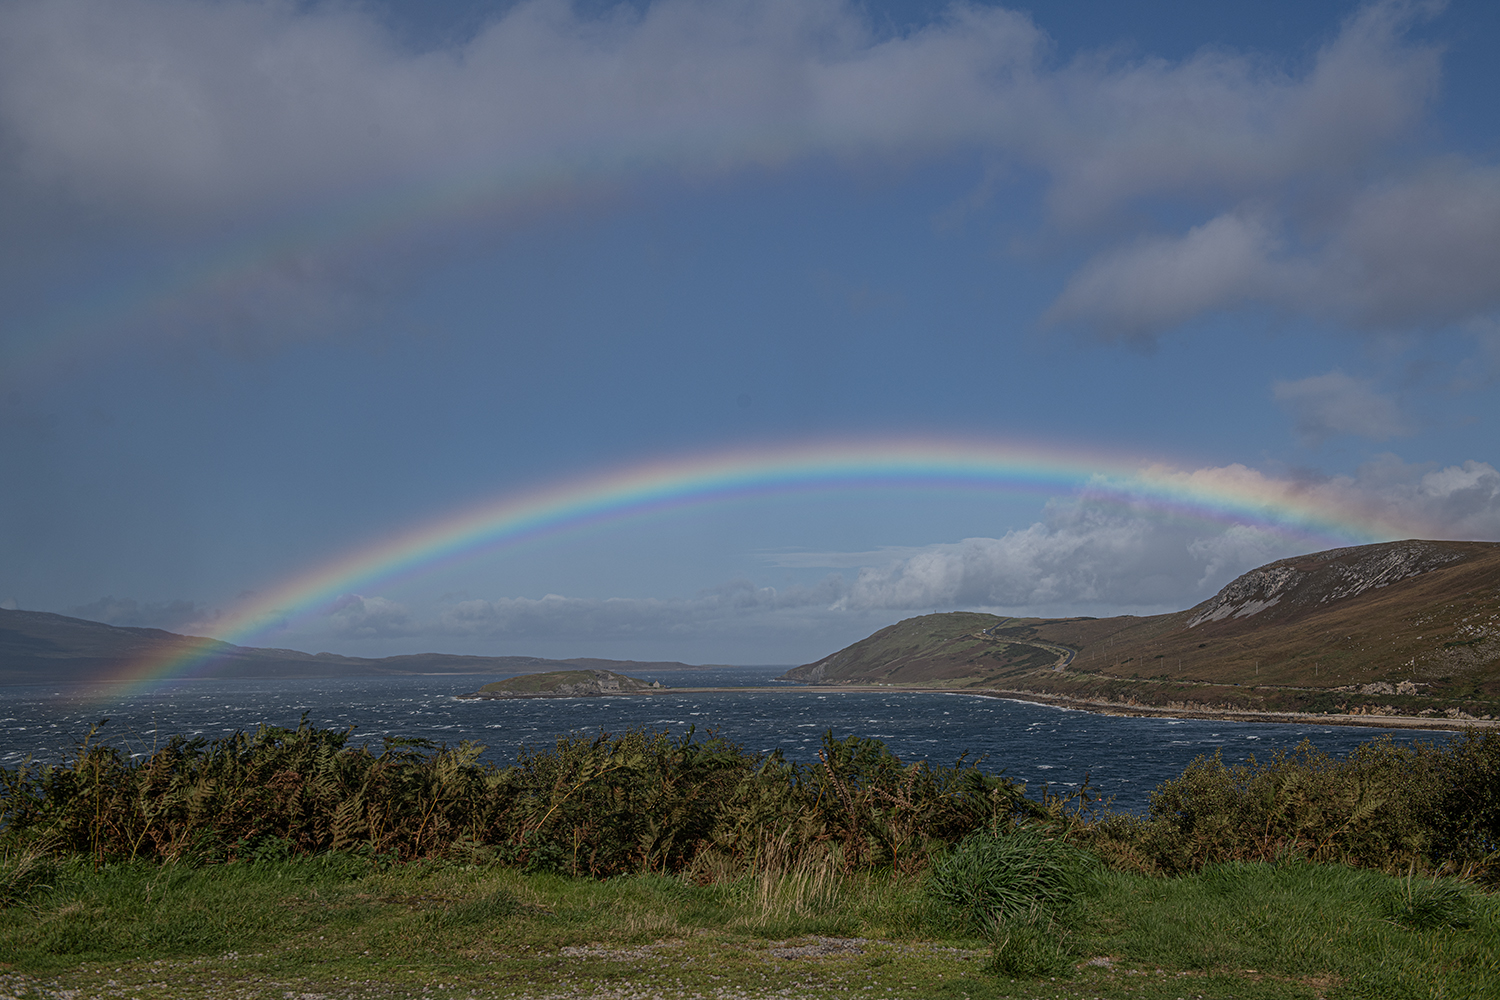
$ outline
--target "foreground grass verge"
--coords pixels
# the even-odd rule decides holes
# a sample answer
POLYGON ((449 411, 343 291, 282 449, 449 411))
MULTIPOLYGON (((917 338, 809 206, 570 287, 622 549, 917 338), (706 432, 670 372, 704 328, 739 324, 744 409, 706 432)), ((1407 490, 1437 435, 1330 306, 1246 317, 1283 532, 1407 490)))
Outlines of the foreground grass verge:
POLYGON ((1098 870, 1087 881, 1080 904, 1064 920, 1013 920, 987 940, 966 937, 962 921, 925 893, 921 879, 877 873, 844 876, 831 867, 806 866, 710 886, 649 874, 597 880, 437 863, 397 866, 382 872, 343 856, 257 864, 187 865, 64 863, 22 901, 0 911, 0 997, 278 998, 514 997, 1145 998, 1481 998, 1500 992, 1500 910, 1494 898, 1450 883, 1309 863, 1211 865, 1197 873, 1169 879, 1098 870), (997 950, 1010 958, 1017 975, 995 970, 997 950))

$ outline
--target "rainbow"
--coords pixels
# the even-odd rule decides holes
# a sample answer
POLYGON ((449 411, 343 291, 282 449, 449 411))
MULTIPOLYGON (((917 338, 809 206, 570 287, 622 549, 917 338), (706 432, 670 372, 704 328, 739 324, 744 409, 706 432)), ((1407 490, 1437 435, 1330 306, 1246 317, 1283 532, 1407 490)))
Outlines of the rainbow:
MULTIPOLYGON (((1090 494, 1146 506, 1165 515, 1267 527, 1307 541, 1313 547, 1405 537, 1413 527, 1379 519, 1326 492, 1305 489, 1239 466, 1188 473, 1163 464, 1131 463, 1075 451, 1012 444, 907 438, 872 441, 842 441, 740 449, 647 462, 500 498, 386 538, 300 574, 263 593, 213 624, 219 638, 241 645, 326 609, 342 596, 385 585, 525 541, 650 513, 752 497, 771 497, 798 493, 893 488, 935 489, 968 488, 1011 494, 1090 494)), ((205 640, 170 655, 132 662, 112 680, 144 685, 184 676, 212 661, 214 642, 205 640)))

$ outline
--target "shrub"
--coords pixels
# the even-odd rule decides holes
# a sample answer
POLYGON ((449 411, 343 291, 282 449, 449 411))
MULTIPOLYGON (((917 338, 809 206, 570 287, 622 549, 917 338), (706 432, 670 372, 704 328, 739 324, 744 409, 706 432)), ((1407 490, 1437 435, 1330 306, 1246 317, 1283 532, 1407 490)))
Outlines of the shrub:
POLYGON ((1197 758, 1179 777, 1163 783, 1151 795, 1149 814, 1143 821, 1109 815, 1079 831, 1082 839, 1119 867, 1173 874, 1225 861, 1274 861, 1293 856, 1400 872, 1415 864, 1436 869, 1446 867, 1480 874, 1500 856, 1500 733, 1470 734, 1448 747, 1396 746, 1387 738, 1364 744, 1345 760, 1336 760, 1305 741, 1291 752, 1277 752, 1268 760, 1227 767, 1219 756, 1197 758))
POLYGON ((795 863, 798 853, 837 845, 845 870, 880 868, 920 871, 932 850, 946 848, 980 825, 1004 823, 1032 808, 1020 785, 960 763, 950 767, 903 763, 879 741, 825 734, 819 767, 787 762, 779 753, 759 757, 717 737, 631 731, 622 735, 564 736, 549 748, 525 751, 511 768, 479 764, 480 746, 436 747, 423 740, 387 739, 381 753, 349 745, 350 730, 319 730, 303 725, 294 730, 269 727, 214 741, 176 739, 143 760, 130 760, 112 747, 84 744, 73 762, 60 767, 0 769, 0 844, 41 843, 58 853, 91 856, 96 866, 110 860, 181 860, 201 864, 274 861, 322 854, 357 855, 383 867, 396 860, 448 857, 507 863, 528 870, 603 877, 632 872, 716 872, 733 877, 763 868, 771 850, 779 867, 795 863), (699 856, 718 860, 694 868, 699 856))

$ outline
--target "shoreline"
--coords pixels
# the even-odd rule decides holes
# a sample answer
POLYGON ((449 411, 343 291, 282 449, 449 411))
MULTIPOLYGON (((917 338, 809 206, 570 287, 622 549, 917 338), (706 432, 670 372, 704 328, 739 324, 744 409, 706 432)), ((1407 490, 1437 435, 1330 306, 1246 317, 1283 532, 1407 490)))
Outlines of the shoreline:
POLYGON ((1175 708, 1124 703, 1092 701, 1059 696, 999 689, 984 689, 965 692, 998 699, 1025 702, 1119 717, 1149 717, 1287 724, 1312 724, 1385 729, 1408 729, 1444 732, 1457 732, 1469 728, 1500 729, 1500 720, 1468 718, 1366 715, 1283 712, 1266 712, 1250 710, 1216 709, 1207 707, 1175 708))
MULTIPOLYGON (((940 687, 913 685, 824 685, 788 684, 783 686, 677 687, 572 697, 630 697, 679 694, 744 693, 787 691, 830 693, 891 692, 958 694, 1043 705, 1116 717, 1164 718, 1229 721, 1274 724, 1311 724, 1384 729, 1405 729, 1441 732, 1458 732, 1468 728, 1500 729, 1499 719, 1306 713, 1224 709, 1206 707, 1170 707, 1090 700, 1013 689, 940 687)), ((529 698, 558 696, 529 694, 529 698)))

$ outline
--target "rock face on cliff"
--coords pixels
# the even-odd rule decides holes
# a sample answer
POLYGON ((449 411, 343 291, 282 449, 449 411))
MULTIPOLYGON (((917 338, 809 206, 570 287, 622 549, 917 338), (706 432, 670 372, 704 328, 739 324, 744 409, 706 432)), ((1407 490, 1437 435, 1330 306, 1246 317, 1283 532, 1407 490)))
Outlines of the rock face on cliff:
POLYGON ((1213 598, 1191 610, 1187 627, 1233 618, 1247 618, 1279 605, 1285 610, 1305 610, 1315 606, 1363 594, 1465 559, 1467 554, 1449 543, 1412 540, 1338 549, 1278 561, 1248 572, 1227 585, 1213 598))
POLYGON ((557 698, 639 694, 663 689, 663 684, 655 681, 649 682, 601 669, 545 672, 524 675, 486 685, 478 691, 457 696, 464 699, 495 700, 523 698, 557 698))

